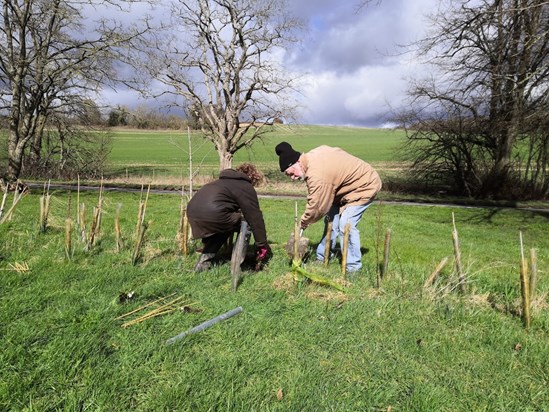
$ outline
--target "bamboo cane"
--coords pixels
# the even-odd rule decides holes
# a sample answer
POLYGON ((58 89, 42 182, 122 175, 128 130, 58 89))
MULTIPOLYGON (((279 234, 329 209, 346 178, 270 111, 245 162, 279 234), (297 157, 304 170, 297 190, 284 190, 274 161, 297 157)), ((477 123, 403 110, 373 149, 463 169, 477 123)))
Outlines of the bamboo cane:
POLYGON ((175 304, 181 302, 184 297, 185 296, 181 296, 152 310, 137 318, 126 322, 122 326, 124 328, 143 321, 153 317, 159 316, 173 311, 177 309, 177 305, 176 307, 175 304))
POLYGON ((331 220, 327 222, 326 228, 325 245, 324 262, 323 262, 325 267, 328 267, 329 263, 330 256, 331 250, 331 240, 333 225, 333 220, 332 222, 331 220))
POLYGON ((174 311, 177 308, 170 308, 172 309, 167 309, 165 310, 147 314, 139 318, 126 322, 121 326, 124 328, 126 328, 135 324, 140 323, 150 318, 160 316, 174 311))
MULTIPOLYGON (((178 306, 173 306, 174 304, 169 305, 171 306, 167 306, 160 308, 160 307, 153 310, 135 319, 126 322, 121 325, 124 328, 135 324, 140 323, 148 319, 170 313, 178 309, 178 306)), ((194 304, 194 302, 186 305, 184 305, 188 307, 194 304)))
POLYGON ((22 192, 18 194, 16 189, 14 193, 14 197, 12 205, 8 210, 5 215, 1 218, 0 223, 1 224, 2 224, 7 221, 10 221, 13 215, 14 210, 15 210, 19 202, 26 193, 27 192, 22 192))
POLYGON ((530 300, 530 304, 535 298, 537 283, 537 254, 536 249, 532 248, 530 250, 530 275, 529 284, 530 300))
POLYGON ((350 223, 347 223, 344 228, 343 244, 342 251, 341 272, 342 270, 343 275, 346 275, 347 255, 348 253, 348 248, 350 229, 351 226, 350 223))
POLYGON ((526 329, 529 329, 531 323, 530 310, 530 298, 529 285, 527 261, 524 256, 524 250, 523 245, 522 232, 518 232, 520 233, 521 263, 520 268, 521 294, 522 298, 522 318, 523 324, 526 329))
POLYGON ((294 228, 294 239, 293 262, 294 260, 296 266, 299 266, 301 263, 301 258, 299 254, 300 231, 300 226, 298 221, 297 212, 297 202, 295 202, 294 228))
POLYGON ((154 301, 148 303, 131 311, 119 316, 113 320, 119 320, 123 318, 131 315, 146 308, 151 306, 176 294, 176 292, 173 293, 164 297, 162 297, 154 301))
POLYGON ((81 230, 80 225, 80 177, 78 173, 77 178, 77 202, 76 221, 78 230, 81 230))
POLYGON ((9 191, 9 185, 6 183, 4 186, 2 201, 0 205, 0 219, 1 219, 4 209, 9 191))
POLYGON ((424 283, 423 287, 426 288, 432 285, 442 270, 446 265, 449 259, 446 255, 440 262, 435 269, 427 279, 424 283))
POLYGON ((465 286, 465 282, 463 268, 461 260, 461 252, 460 248, 458 232, 456 228, 455 221, 454 213, 452 213, 452 219, 453 225, 452 236, 454 249, 455 261, 456 268, 458 276, 458 282, 460 293, 464 293, 466 289, 465 286))
POLYGON ((387 275, 389 262, 389 253, 390 249, 391 235, 392 233, 390 228, 387 228, 385 237, 384 248, 384 256, 382 269, 381 273, 381 277, 383 278, 387 275))
POLYGON ((22 273, 30 271, 30 268, 27 262, 23 262, 22 264, 17 262, 14 263, 16 264, 13 264, 9 263, 8 266, 10 268, 18 273, 22 273))

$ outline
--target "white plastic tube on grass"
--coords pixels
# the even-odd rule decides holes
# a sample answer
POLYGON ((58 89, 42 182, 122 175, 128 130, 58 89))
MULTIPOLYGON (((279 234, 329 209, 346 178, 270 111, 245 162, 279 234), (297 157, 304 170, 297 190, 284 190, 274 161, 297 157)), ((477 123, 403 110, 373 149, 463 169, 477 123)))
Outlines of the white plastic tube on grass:
POLYGON ((238 307, 227 312, 205 322, 199 325, 177 335, 169 339, 165 343, 166 345, 170 345, 182 339, 191 334, 197 333, 202 331, 220 322, 238 314, 243 311, 242 307, 238 307))

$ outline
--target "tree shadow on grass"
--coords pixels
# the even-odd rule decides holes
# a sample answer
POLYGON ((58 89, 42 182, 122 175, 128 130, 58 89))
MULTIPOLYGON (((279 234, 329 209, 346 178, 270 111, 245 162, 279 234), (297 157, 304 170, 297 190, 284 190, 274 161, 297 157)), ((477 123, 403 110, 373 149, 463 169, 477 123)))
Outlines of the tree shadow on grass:
MULTIPOLYGON (((506 209, 504 208, 485 208, 487 209, 482 209, 465 220, 470 223, 488 223, 492 224, 496 223, 492 220, 499 214, 506 209)), ((538 209, 534 210, 522 209, 515 209, 523 212, 523 221, 527 221, 535 218, 539 216, 546 219, 549 219, 549 210, 544 210, 538 209)))

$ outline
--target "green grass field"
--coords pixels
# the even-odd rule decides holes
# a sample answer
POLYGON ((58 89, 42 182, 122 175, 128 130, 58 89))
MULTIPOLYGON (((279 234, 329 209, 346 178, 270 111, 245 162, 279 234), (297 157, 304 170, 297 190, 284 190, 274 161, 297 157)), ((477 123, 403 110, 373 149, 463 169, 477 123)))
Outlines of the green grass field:
MULTIPOLYGON (((281 141, 288 141, 297 151, 307 151, 322 144, 340 147, 377 166, 384 167, 385 164, 393 162, 395 157, 394 150, 405 137, 402 131, 340 127, 314 126, 275 126, 262 141, 258 141, 249 149, 244 149, 236 153, 234 161, 235 165, 244 162, 251 162, 258 165, 267 173, 277 170, 278 159, 273 148, 281 141)), ((187 175, 189 162, 189 140, 187 132, 160 131, 141 131, 117 130, 113 133, 113 148, 109 159, 110 169, 117 174, 136 174, 151 175, 154 169, 155 176, 176 176, 187 175)), ((219 167, 219 158, 212 144, 204 141, 199 133, 194 132, 191 136, 192 159, 195 169, 200 166, 203 174, 217 174, 219 167)))
MULTIPOLYGON (((150 221, 140 262, 132 266, 133 235, 140 194, 106 193, 100 239, 88 252, 73 232, 74 251, 70 262, 64 258, 64 225, 69 203, 75 217, 76 193, 56 192, 53 196, 48 230, 42 234, 38 231, 39 195, 32 194, 22 199, 12 221, 0 225, 0 411, 79 411, 83 410, 182 411, 392 411, 545 411, 549 402, 549 347, 547 214, 508 209, 401 206, 377 201, 365 214, 360 226, 364 253, 364 272, 344 282, 336 260, 327 268, 305 267, 346 286, 346 293, 308 283, 295 284, 283 246, 293 226, 294 200, 260 199, 274 256, 264 272, 246 272, 236 293, 231 292, 229 266, 226 262, 203 274, 191 272, 198 254, 182 257, 176 253, 176 233, 179 220, 179 196, 150 194, 145 220, 150 221), (526 332, 520 320, 519 231, 523 234, 525 249, 537 248, 539 275, 531 329, 526 332), (433 287, 425 290, 422 283, 444 256, 452 256, 452 212, 456 221, 469 288, 463 295, 447 290, 453 271, 451 262, 443 271, 433 287), (173 293, 198 311, 185 312, 178 310, 123 328, 117 317, 173 293), (170 346, 164 345, 166 339, 240 305, 243 313, 170 346), (384 232, 390 226, 392 233, 389 272, 378 289, 376 283, 376 266, 382 254, 384 232), (122 252, 116 253, 113 230, 116 207, 121 204, 122 252), (120 303, 119 295, 133 291, 134 298, 120 303)), ((85 192, 79 200, 86 204, 88 225, 98 194, 85 192)), ((305 231, 313 244, 319 240, 322 228, 318 223, 305 231)))

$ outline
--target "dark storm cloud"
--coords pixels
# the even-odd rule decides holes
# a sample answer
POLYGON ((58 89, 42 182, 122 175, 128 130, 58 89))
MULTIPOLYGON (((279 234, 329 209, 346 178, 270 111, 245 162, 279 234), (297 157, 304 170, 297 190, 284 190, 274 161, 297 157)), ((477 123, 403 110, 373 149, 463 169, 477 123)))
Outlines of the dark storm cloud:
POLYGON ((302 103, 307 107, 303 112, 303 121, 309 123, 372 126, 382 126, 390 115, 390 109, 397 107, 404 101, 408 78, 420 70, 410 55, 404 54, 405 49, 401 47, 421 37, 426 15, 437 5, 436 0, 392 0, 374 1, 369 5, 357 11, 358 1, 312 0, 303 0, 292 5, 293 12, 307 22, 308 31, 302 38, 301 44, 287 54, 285 63, 297 72, 307 72, 302 103))

